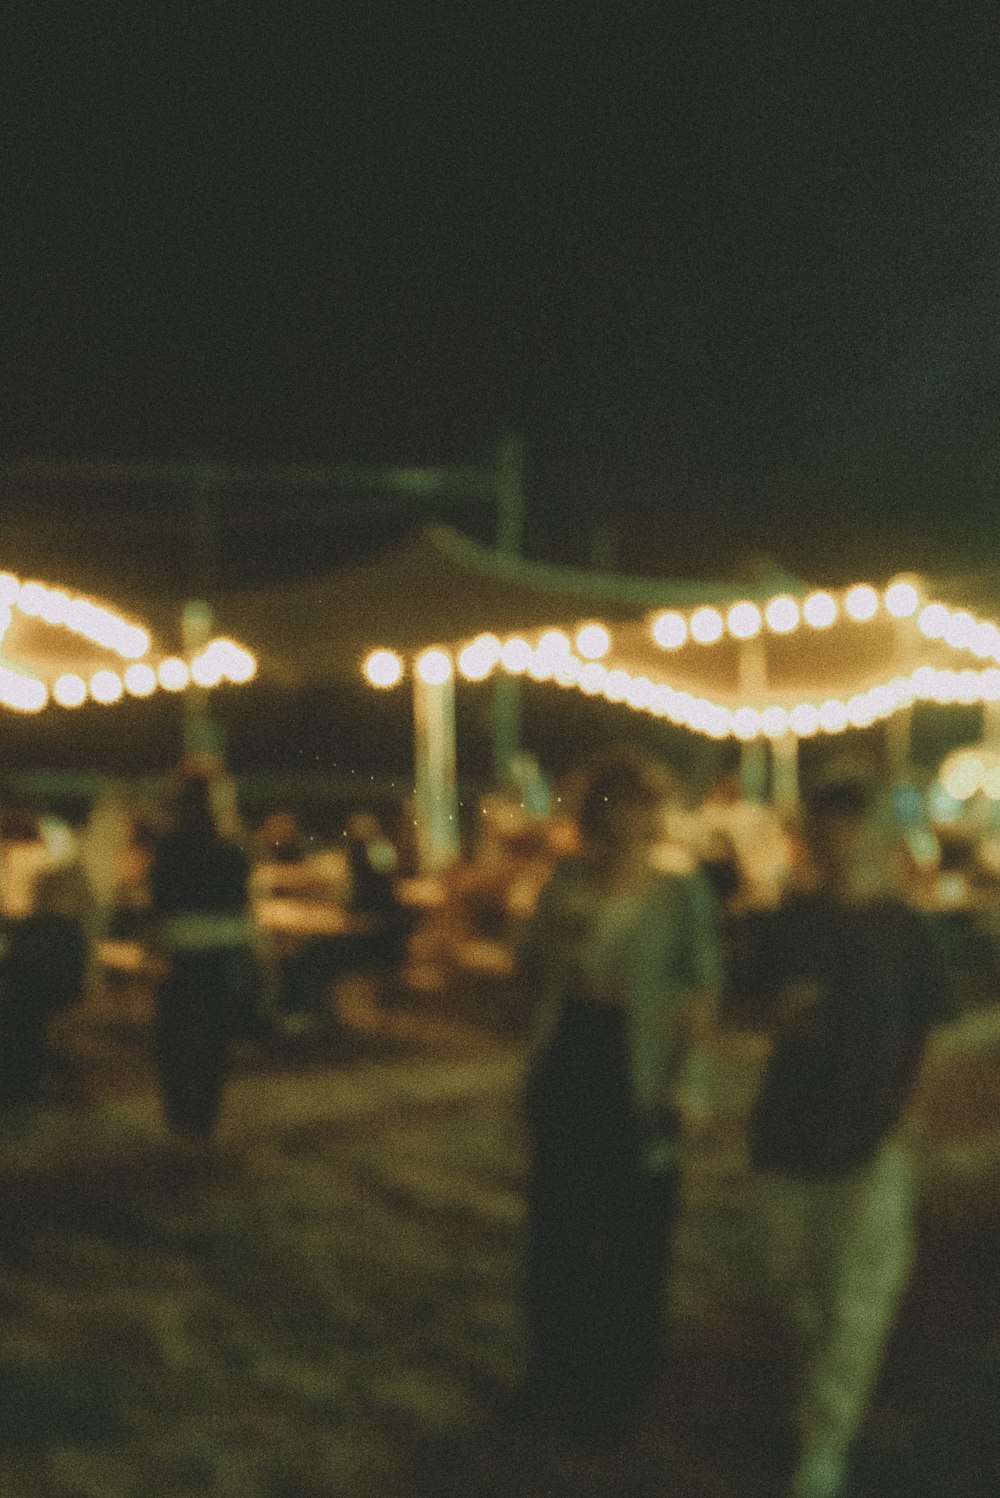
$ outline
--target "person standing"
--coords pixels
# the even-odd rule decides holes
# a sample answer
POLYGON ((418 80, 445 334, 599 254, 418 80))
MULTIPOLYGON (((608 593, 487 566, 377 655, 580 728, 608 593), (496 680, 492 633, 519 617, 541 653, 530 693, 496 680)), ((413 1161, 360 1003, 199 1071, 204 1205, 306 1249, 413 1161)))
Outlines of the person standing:
POLYGON ((604 753, 586 766, 580 776, 576 812, 579 851, 559 862, 543 887, 520 944, 520 972, 536 1014, 525 1096, 530 1148, 526 1306, 531 1352, 527 1394, 585 1434, 613 1434, 636 1414, 656 1372, 661 1346, 665 1271, 679 1202, 682 1094, 695 1041, 714 1003, 720 974, 714 900, 700 875, 657 872, 652 855, 662 836, 662 813, 675 788, 665 770, 631 749, 604 753))
POLYGON ((155 1037, 156 1059, 166 1120, 177 1136, 192 1141, 207 1141, 215 1130, 234 1037, 241 1028, 246 1005, 257 980, 248 904, 249 860, 241 846, 219 832, 213 809, 209 775, 194 769, 181 772, 172 826, 155 848, 150 875, 156 939, 166 967, 158 989, 155 1037))
POLYGON ((836 1498, 847 1482, 850 1452, 868 1408, 911 1266, 914 1241, 914 1168, 899 1127, 930 1029, 946 1012, 947 987, 925 919, 894 893, 871 823, 868 791, 862 780, 844 776, 820 785, 806 802, 805 839, 810 861, 806 886, 764 919, 747 983, 769 1006, 777 1035, 750 1123, 750 1155, 762 1223, 768 1280, 780 1312, 791 1324, 801 1358, 793 1420, 796 1455, 789 1491, 793 1498, 836 1498))

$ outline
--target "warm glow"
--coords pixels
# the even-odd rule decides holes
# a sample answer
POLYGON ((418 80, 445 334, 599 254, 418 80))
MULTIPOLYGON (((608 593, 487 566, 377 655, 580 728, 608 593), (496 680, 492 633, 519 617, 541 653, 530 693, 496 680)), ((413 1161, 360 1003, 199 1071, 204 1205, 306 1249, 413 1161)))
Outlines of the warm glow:
POLYGON ((726 622, 729 633, 737 639, 747 639, 756 636, 760 631, 762 624, 761 612, 757 606, 749 602, 741 602, 734 605, 728 612, 726 622))
POLYGON ((962 609, 951 614, 945 626, 944 638, 947 643, 955 648, 969 648, 977 640, 977 622, 970 613, 962 609))
POLYGON ((0 572, 0 602, 9 606, 16 603, 19 596, 21 585, 18 579, 12 574, 5 572, 0 572))
POLYGON ((814 705, 806 703, 802 703, 793 707, 789 715, 790 728, 800 737, 809 737, 815 734, 819 728, 819 714, 814 705))
POLYGON ((682 615, 675 611, 667 611, 658 616, 652 627, 653 637, 660 646, 667 649, 676 649, 684 644, 688 635, 687 623, 682 615))
POLYGON ((761 716, 761 725, 764 733, 771 738, 777 738, 783 736, 789 729, 789 714, 784 708, 774 705, 765 709, 761 716))
POLYGON ((53 684, 52 693, 54 700, 61 706, 67 708, 74 708, 83 704, 87 696, 87 685, 83 678, 73 673, 67 673, 60 676, 53 684))
POLYGON ((158 673, 160 683, 163 688, 169 691, 182 691, 188 686, 190 679, 190 673, 187 665, 180 657, 167 657, 161 662, 158 673))
POLYGON ((805 601, 803 608, 803 615, 810 626, 817 629, 829 628, 837 620, 838 610, 836 601, 830 593, 820 590, 810 595, 805 601))
POLYGON ((44 683, 38 679, 0 665, 0 702, 19 711, 35 712, 44 707, 48 699, 48 694, 44 683))
POLYGON ((723 622, 721 614, 714 608, 705 606, 696 610, 691 618, 690 625, 691 636, 700 644, 710 644, 716 642, 721 636, 723 632, 723 622))
POLYGON ((577 656, 571 654, 557 663, 554 673, 554 680, 561 686, 568 687, 578 685, 584 665, 577 656))
POLYGON ((552 679, 555 675, 557 667, 569 658, 571 652, 570 641, 564 633, 558 630, 551 630, 543 634, 534 650, 528 670, 533 679, 540 681, 552 679))
POLYGON ((416 663, 416 671, 419 678, 428 685, 441 685, 450 679, 452 672, 452 662, 447 653, 439 648, 430 648, 420 655, 416 663))
POLYGON ((918 590, 912 583, 900 581, 890 585, 885 592, 884 601, 887 612, 893 617, 898 619, 909 618, 917 611, 920 601, 918 590))
POLYGON ((192 659, 190 666, 192 680, 197 685, 204 688, 211 688, 217 686, 221 680, 223 675, 222 665, 216 653, 208 648, 192 659))
POLYGON ((123 675, 124 685, 130 695, 141 698, 148 697, 155 692, 157 685, 156 673, 150 665, 143 663, 136 663, 127 667, 123 675))
POLYGON ((581 691, 588 695, 598 695, 602 690, 608 670, 600 662, 590 661, 582 667, 579 677, 579 686, 581 691))
POLYGON ((576 647, 580 655, 589 660, 597 660, 607 654, 611 643, 609 633, 601 624, 591 623, 581 627, 576 636, 576 647))
POLYGON ((986 769, 982 760, 976 753, 962 752, 953 757, 942 769, 941 782, 948 794, 955 800, 962 801, 970 799, 982 788, 986 769))
POLYGON ((602 688, 603 694, 609 702, 620 702, 626 700, 632 679, 629 673, 621 668, 608 671, 602 688))
POLYGON ((733 712, 731 725, 732 733, 739 739, 745 741, 751 740, 759 736, 762 731, 761 713, 750 707, 742 707, 733 712))
POLYGON ((846 705, 841 699, 828 699, 819 707, 818 714, 820 727, 826 732, 835 733, 842 731, 848 726, 848 715, 846 705))
POLYGON ((380 689, 389 689, 398 684, 403 674, 403 662, 396 653, 388 649, 380 648, 371 652, 364 663, 363 672, 371 685, 380 689))
POLYGON ((800 621, 800 611, 797 602, 788 595, 781 595, 771 600, 765 610, 765 618, 770 629, 776 633, 785 634, 795 631, 800 621))
POLYGON ((503 645, 501 652, 501 660, 504 667, 507 671, 516 674, 526 671, 532 660, 533 655, 532 648, 528 641, 520 637, 511 637, 503 645))
POLYGON ((484 680, 500 661, 501 651, 501 642, 495 634, 485 633, 480 635, 462 650, 458 658, 458 667, 461 674, 466 680, 475 681, 484 680))
POLYGON ((653 701, 653 683, 647 678, 641 675, 633 678, 627 687, 626 699, 631 707, 636 710, 647 710, 651 708, 653 701))
POLYGON ((925 606, 921 611, 918 617, 918 627, 927 638, 935 639, 943 637, 950 617, 950 611, 943 605, 939 603, 932 603, 925 606))
POLYGON ((845 597, 845 610, 850 618, 857 622, 866 622, 874 618, 878 611, 879 601, 876 591, 870 585, 860 584, 851 589, 845 597))
POLYGON ((118 702, 124 694, 124 687, 121 677, 114 671, 105 669, 97 671, 91 678, 89 686, 90 694, 94 700, 101 704, 108 705, 118 702))

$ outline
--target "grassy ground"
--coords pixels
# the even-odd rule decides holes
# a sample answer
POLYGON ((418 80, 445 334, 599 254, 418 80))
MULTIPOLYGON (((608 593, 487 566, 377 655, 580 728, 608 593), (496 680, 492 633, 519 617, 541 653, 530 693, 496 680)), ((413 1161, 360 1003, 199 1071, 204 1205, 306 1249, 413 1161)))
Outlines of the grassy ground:
MULTIPOLYGON (((405 1013, 381 1018, 356 998, 348 1034, 244 1051, 216 1149, 204 1159, 177 1152, 161 1131, 142 1015, 75 1034, 84 1080, 79 1097, 4 1120, 0 1129, 0 1493, 5 1498, 485 1498, 722 1498, 774 1494, 784 1401, 767 1329, 756 1324, 742 1257, 745 1179, 730 1140, 706 1144, 691 1167, 672 1298, 674 1348, 650 1418, 631 1443, 600 1457, 575 1451, 541 1428, 503 1413, 523 1369, 524 1333, 520 1303, 524 1154, 515 1105, 519 1060, 516 1044, 405 1013)), ((924 1207, 920 1259, 858 1460, 855 1495, 957 1498, 989 1490, 989 1463, 1000 1463, 994 1408, 1000 1360, 1000 1211, 967 1158, 961 1191, 941 1163, 924 1207)))

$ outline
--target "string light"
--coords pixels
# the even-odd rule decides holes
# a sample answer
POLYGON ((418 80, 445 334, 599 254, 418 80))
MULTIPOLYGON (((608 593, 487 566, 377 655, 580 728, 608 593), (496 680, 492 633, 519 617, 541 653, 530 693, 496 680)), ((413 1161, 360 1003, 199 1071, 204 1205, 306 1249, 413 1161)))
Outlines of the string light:
POLYGON ((44 707, 48 699, 48 694, 45 684, 36 678, 5 666, 0 666, 0 702, 16 710, 35 713, 44 707))
POLYGON ((838 616, 838 608, 835 598, 828 592, 821 590, 813 593, 807 597, 803 606, 803 614, 808 624, 815 629, 826 629, 834 624, 838 616))
POLYGON ((74 708, 83 704, 87 696, 87 685, 84 679, 75 673, 64 673, 53 683, 52 692, 54 700, 61 706, 68 708, 74 708))
POLYGON ((503 644, 501 652, 501 660, 505 669, 513 674, 519 674, 526 671, 532 660, 532 648, 528 641, 520 637, 511 637, 503 644))
POLYGON ((452 676, 452 662, 447 653, 439 648, 433 647, 423 652, 419 657, 416 664, 416 674, 426 685, 441 685, 452 676))
POLYGON ((90 694, 95 701, 104 705, 110 705, 119 701, 124 693, 124 685, 120 676, 115 672, 108 669, 103 669, 94 673, 90 680, 89 687, 90 694))
POLYGON ((652 626, 653 636, 657 643, 666 649, 676 649, 683 645, 688 637, 688 625, 682 614, 675 611, 666 611, 657 617, 652 626))
POLYGON ((126 690, 130 695, 140 698, 149 697, 157 688, 157 678, 155 670, 146 663, 134 663, 126 668, 123 674, 123 679, 126 690))
POLYGON ((851 619, 857 622, 868 622, 878 613, 879 605, 879 599, 875 589, 866 584, 859 584, 848 591, 844 601, 845 611, 851 619))
POLYGON ((759 608, 750 602, 741 602, 732 606, 726 617, 727 628, 732 637, 743 640, 755 637, 760 632, 762 625, 762 617, 759 608))
POLYGON ((601 625, 597 623, 589 623, 581 627, 577 633, 575 642, 577 650, 581 656, 588 660, 598 660, 608 653, 611 643, 610 636, 607 630, 601 625))
POLYGON ((464 678, 471 681, 484 680, 493 670, 501 659, 501 642, 495 634, 485 633, 478 636, 460 652, 458 659, 458 669, 464 678))
POLYGON ((723 622, 721 614, 714 607, 706 606, 696 610, 690 619, 690 635, 699 643, 705 645, 715 643, 723 634, 723 622))
POLYGON ((800 620, 800 611, 797 602, 788 595, 780 595, 769 602, 765 610, 765 618, 770 629, 776 633, 783 634, 791 633, 798 627, 800 620))
POLYGON ((886 590, 884 597, 885 608, 892 617, 899 619, 910 618, 917 610, 920 603, 920 596, 916 586, 906 581, 901 580, 890 585, 886 590))
POLYGON ((166 690, 175 692, 184 690, 188 686, 190 679, 190 672, 186 662, 175 656, 171 656, 161 661, 158 671, 159 684, 166 690))

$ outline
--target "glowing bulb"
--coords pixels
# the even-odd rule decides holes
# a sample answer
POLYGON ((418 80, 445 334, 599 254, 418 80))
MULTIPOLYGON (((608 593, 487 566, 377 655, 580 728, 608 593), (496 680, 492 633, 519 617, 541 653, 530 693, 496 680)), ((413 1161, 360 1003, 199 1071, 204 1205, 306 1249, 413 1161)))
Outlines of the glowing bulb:
POLYGON ((744 741, 751 740, 759 736, 762 730, 761 716, 759 712, 750 707, 744 707, 735 711, 732 716, 732 732, 738 738, 744 741))
POLYGON ((163 688, 169 691, 182 691, 188 686, 190 679, 190 673, 187 665, 180 657, 167 657, 161 662, 158 673, 160 683, 163 688))
POLYGON ((591 623, 581 627, 576 636, 576 647, 580 655, 589 660, 596 660, 604 656, 610 648, 611 640, 608 632, 601 624, 591 623))
POLYGON ((123 675, 124 685, 130 695, 141 698, 148 697, 155 692, 157 685, 156 672, 147 664, 136 663, 127 667, 123 675))
POLYGON ((652 627, 653 637, 660 646, 666 649, 676 649, 684 644, 688 636, 688 626, 683 616, 675 611, 667 611, 658 616, 652 627))
POLYGON ((458 666, 461 673, 467 680, 476 681, 485 679, 499 662, 501 654, 501 643, 496 635, 487 633, 480 635, 462 650, 458 658, 458 666))
POLYGON ((875 617, 878 611, 879 603, 878 595, 870 585, 860 584, 852 588, 847 594, 845 600, 845 610, 850 618, 857 622, 866 622, 875 617))
POLYGON ((706 606, 696 610, 691 619, 690 630, 692 637, 700 644, 710 644, 716 642, 721 636, 723 632, 723 622, 721 614, 714 608, 706 606))
POLYGON ((646 710, 651 707, 653 698, 653 683, 647 678, 640 675, 631 680, 626 693, 626 699, 631 707, 637 710, 646 710))
POLYGON ((120 700, 124 691, 122 679, 116 672, 105 669, 95 672, 90 681, 89 687, 90 693, 94 700, 107 706, 120 700))
POLYGON ((831 733, 843 731, 848 725, 848 715, 845 703, 838 699, 827 699, 818 710, 819 725, 825 731, 831 733))
POLYGON ((256 658, 251 652, 228 642, 224 642, 232 646, 228 654, 224 673, 233 684, 242 684, 248 682, 255 676, 257 668, 256 658))
POLYGON ((221 681, 223 673, 222 666, 217 656, 208 648, 192 660, 190 668, 192 680, 200 687, 208 688, 215 687, 221 681))
POLYGON ((960 610, 951 614, 945 626, 944 638, 947 643, 955 648, 965 648, 971 645, 976 638, 977 625, 972 615, 968 611, 960 610))
POLYGON ((363 667, 364 675, 372 686, 382 689, 388 689, 398 684, 403 674, 403 664, 399 655, 389 649, 381 648, 371 652, 365 661, 363 667))
POLYGON ((416 673, 422 681, 429 685, 441 685, 452 676, 452 663, 450 657, 442 649, 432 648, 423 652, 418 659, 416 665, 416 673))
POLYGON ((815 734, 819 728, 819 712, 811 703, 801 703, 793 707, 789 715, 790 727, 798 737, 809 737, 815 734))
POLYGON ((44 683, 38 679, 0 665, 0 700, 8 706, 18 711, 35 712, 44 707, 48 699, 48 694, 44 683))
POLYGON ((0 602, 9 606, 17 603, 21 587, 19 580, 13 575, 3 571, 0 575, 0 602))
POLYGON ((943 637, 950 617, 950 611, 943 605, 939 603, 932 603, 925 606, 921 611, 918 617, 918 627, 925 637, 935 639, 943 637))
POLYGON ((632 679, 630 674, 625 670, 618 668, 608 672, 602 688, 603 694, 609 702, 620 702, 626 699, 632 679))
POLYGON ((981 694, 984 701, 992 702, 1000 701, 1000 671, 996 668, 988 668, 981 673, 981 694))
POLYGON ((885 592, 884 601, 887 612, 893 617, 900 619, 911 617, 917 611, 920 601, 919 593, 914 585, 903 580, 890 585, 885 592))
POLYGON ((526 671, 532 660, 532 648, 526 639, 518 637, 511 637, 503 644, 501 652, 501 660, 505 669, 513 674, 517 674, 526 671))
POLYGON ((737 639, 746 639, 754 637, 759 633, 762 623, 762 616, 756 605, 748 602, 736 603, 728 612, 726 622, 729 633, 737 639))
POLYGON ((776 633, 785 634, 795 631, 800 621, 800 611, 797 602, 787 594, 771 599, 765 610, 765 618, 770 629, 776 633))
POLYGON ((87 685, 83 678, 73 673, 67 673, 62 675, 54 682, 52 692, 54 700, 61 706, 68 708, 74 708, 79 706, 86 700, 87 692, 87 685))
POLYGON ((583 663, 575 655, 571 654, 557 663, 554 673, 554 678, 558 685, 566 687, 578 685, 583 667, 583 663))
POLYGON ((21 586, 17 600, 20 611, 28 617, 38 617, 42 615, 47 590, 37 582, 29 581, 21 586))
POLYGON ((803 608, 803 613, 809 625, 817 629, 829 628, 836 620, 838 612, 836 600, 830 593, 821 590, 813 593, 805 601, 803 608))
POLYGON ((590 661, 582 667, 579 677, 579 689, 587 695, 598 695, 602 690, 608 670, 600 662, 590 661))
POLYGON ((781 737, 789 730, 789 715, 787 710, 775 704, 765 709, 761 716, 761 725, 764 733, 771 738, 781 737))
POLYGON ((553 629, 545 632, 540 638, 536 647, 536 653, 540 652, 553 660, 568 656, 571 649, 570 641, 567 635, 560 630, 553 629))

